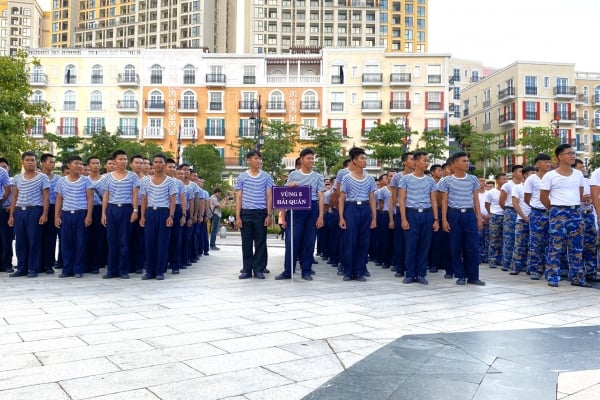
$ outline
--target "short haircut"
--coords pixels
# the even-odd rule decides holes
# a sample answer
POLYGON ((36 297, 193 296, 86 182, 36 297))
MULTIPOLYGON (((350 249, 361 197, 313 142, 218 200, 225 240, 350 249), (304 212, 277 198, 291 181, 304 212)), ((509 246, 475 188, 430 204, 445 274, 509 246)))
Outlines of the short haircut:
POLYGON ((186 163, 183 163, 179 165, 178 169, 184 169, 182 168, 186 167, 190 168, 190 165, 186 163))
POLYGON ((556 157, 557 157, 566 149, 568 149, 572 147, 570 144, 566 143, 565 143, 557 146, 554 151, 556 157))
POLYGON ((380 180, 385 177, 387 177, 387 173, 385 173, 381 174, 378 178, 380 180))
POLYGON ((110 158, 107 158, 104 160, 104 164, 106 164, 110 161, 114 161, 115 160, 111 157, 108 157, 110 158))
POLYGON ((300 168, 301 166, 301 157, 297 157, 295 160, 295 168, 300 168))
POLYGON ((343 169, 344 168, 347 168, 351 160, 349 159, 345 159, 342 164, 343 169))
POLYGON ((576 159, 573 165, 573 166, 580 165, 578 164, 583 165, 584 165, 584 164, 583 160, 579 159, 576 159))
POLYGON ((86 163, 86 164, 90 164, 91 160, 95 160, 96 158, 99 162, 100 160, 101 159, 97 156, 91 156, 87 158, 86 163))
POLYGON ((119 155, 123 155, 127 156, 127 153, 123 150, 119 150, 121 149, 114 151, 112 154, 112 159, 115 160, 119 155))
POLYGON ((21 156, 21 160, 23 160, 27 157, 35 157, 33 158, 37 159, 36 153, 32 151, 24 151, 21 156))
POLYGON ((50 158, 55 158, 55 156, 53 154, 49 153, 43 153, 40 158, 40 160, 42 163, 49 159, 50 158))
POLYGON ((535 158, 534 160, 534 164, 538 162, 539 161, 550 161, 551 159, 551 157, 547 154, 543 153, 539 153, 535 158))
POLYGON ((133 155, 130 160, 131 161, 135 160, 136 159, 141 159, 143 162, 144 158, 144 157, 138 154, 134 155, 133 155))
POLYGON ((84 161, 81 159, 83 158, 78 155, 73 155, 69 156, 66 163, 67 165, 74 161, 84 161))
POLYGON ((354 147, 349 150, 349 155, 351 160, 355 160, 356 159, 360 156, 362 155, 366 155, 366 154, 365 150, 359 147, 354 147))
POLYGON ((522 169, 522 173, 525 174, 531 172, 536 172, 537 169, 533 166, 526 166, 522 169))
POLYGON ((251 157, 257 156, 262 159, 262 154, 257 150, 250 150, 246 155, 246 159, 253 158, 251 157))
POLYGON ((300 153, 300 158, 302 158, 306 156, 307 155, 313 155, 314 157, 315 153, 314 150, 311 148, 310 147, 303 149, 300 153))
POLYGON ((453 164, 460 158, 464 157, 468 157, 467 153, 460 151, 462 152, 457 152, 453 154, 450 158, 450 163, 453 164))
POLYGON ((401 161, 404 162, 407 160, 410 155, 413 155, 414 157, 414 153, 410 151, 408 152, 403 153, 401 157, 401 161))
POLYGON ((420 159, 421 157, 428 156, 428 153, 424 151, 416 151, 413 155, 413 159, 416 160, 420 159))
POLYGON ((213 191, 213 193, 221 193, 221 189, 218 187, 216 187, 213 191))
POLYGON ((499 173, 495 175, 495 180, 497 180, 501 178, 502 177, 506 177, 506 173, 499 173))
POLYGON ((163 162, 165 162, 166 164, 167 158, 164 154, 160 153, 155 154, 152 158, 153 162, 155 158, 159 158, 163 160, 163 162))
POLYGON ((511 170, 512 173, 516 172, 519 169, 523 169, 523 166, 521 165, 514 165, 511 170))
POLYGON ((70 168, 68 166, 67 164, 63 164, 60 169, 61 171, 61 173, 63 173, 70 168))
POLYGON ((442 168, 442 166, 438 164, 435 164, 430 167, 430 171, 432 172, 442 168))
POLYGON ((168 164, 175 164, 176 166, 176 161, 174 159, 170 158, 166 158, 165 162, 168 164))
POLYGON ((0 157, 0 163, 4 163, 8 166, 10 166, 9 161, 4 157, 0 157))

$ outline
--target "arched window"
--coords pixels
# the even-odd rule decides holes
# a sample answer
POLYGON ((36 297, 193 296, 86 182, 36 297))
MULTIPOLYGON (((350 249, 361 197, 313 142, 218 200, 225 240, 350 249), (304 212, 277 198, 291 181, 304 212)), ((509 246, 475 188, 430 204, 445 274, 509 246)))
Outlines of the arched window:
POLYGON ((153 90, 150 94, 149 101, 149 108, 164 108, 163 96, 161 92, 157 90, 153 90))
POLYGON ((70 64, 65 67, 64 76, 64 83, 67 84, 76 84, 77 82, 77 70, 75 66, 76 65, 70 64))
POLYGON ((319 107, 317 96, 316 92, 312 91, 313 90, 309 90, 305 92, 304 93, 302 97, 301 108, 305 110, 317 110, 319 107))
POLYGON ((189 110, 192 109, 197 109, 196 98, 195 94, 193 91, 189 90, 183 93, 182 100, 182 104, 180 108, 189 110))
POLYGON ((103 82, 103 67, 97 64, 92 67, 91 82, 93 84, 102 84, 103 82))
POLYGON ((124 67, 124 70, 122 82, 137 82, 137 78, 135 66, 129 64, 124 67))
POLYGON ((91 93, 90 98, 90 110, 102 110, 102 96, 101 92, 96 90, 91 93))
POLYGON ((267 109, 284 109, 284 98, 282 92, 278 90, 272 92, 269 96, 269 100, 267 105, 267 109))
POLYGON ((151 84, 162 84, 163 80, 163 67, 157 64, 154 64, 151 68, 151 84))
POLYGON ((76 95, 74 91, 70 90, 65 92, 64 96, 63 105, 63 109, 66 110, 75 110, 76 108, 76 95))
POLYGON ((594 128, 600 128, 600 109, 596 109, 594 112, 594 128))
POLYGON ((185 84, 195 84, 196 82, 196 69, 193 65, 189 64, 184 67, 184 71, 183 82, 185 84))
POLYGON ((600 103, 600 86, 596 86, 594 90, 594 96, 593 103, 596 104, 600 103))
POLYGON ((126 108, 136 108, 135 92, 128 90, 123 93, 123 107, 126 108))
POLYGON ((40 104, 44 102, 43 93, 41 90, 35 90, 32 94, 32 95, 30 99, 30 103, 35 104, 40 104))

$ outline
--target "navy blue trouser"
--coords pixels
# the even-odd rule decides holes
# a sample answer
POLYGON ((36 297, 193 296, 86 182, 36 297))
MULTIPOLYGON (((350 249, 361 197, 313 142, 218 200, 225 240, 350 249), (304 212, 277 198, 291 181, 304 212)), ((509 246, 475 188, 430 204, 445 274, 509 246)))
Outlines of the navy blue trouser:
POLYGON ((451 264, 455 277, 460 279, 479 280, 479 236, 476 216, 473 211, 461 212, 448 209, 447 215, 447 219, 450 226, 449 241, 451 264))
POLYGON ((62 252, 63 264, 62 274, 69 276, 75 274, 83 274, 85 270, 86 251, 88 236, 88 228, 85 227, 85 218, 88 210, 79 210, 74 213, 67 211, 62 211, 61 214, 60 244, 62 252))
POLYGON ((56 260, 56 252, 59 229, 56 228, 54 219, 55 207, 54 203, 49 205, 47 222, 42 226, 42 270, 48 270, 54 267, 56 260))
MULTIPOLYGON (((134 272, 138 270, 143 270, 144 268, 146 257, 144 228, 140 226, 137 220, 132 226, 131 242, 130 247, 130 266, 129 271, 134 272)), ((138 206, 138 215, 141 215, 141 206, 138 206)))
POLYGON ((88 239, 86 256, 87 262, 87 272, 98 270, 106 265, 107 257, 106 228, 101 224, 102 206, 100 205, 94 205, 92 213, 92 223, 88 230, 88 239))
POLYGON ((4 269, 8 269, 12 268, 13 249, 12 245, 14 237, 14 229, 8 225, 9 213, 7 208, 5 209, 0 209, 0 270, 4 269))
POLYGON ((166 226, 166 221, 169 215, 169 209, 165 207, 154 210, 151 208, 146 209, 145 223, 145 227, 147 234, 145 235, 146 247, 146 275, 153 277, 164 275, 167 267, 168 253, 168 246, 170 238, 171 228, 166 226))
POLYGON ((181 238, 182 245, 181 248, 181 265, 185 265, 191 262, 191 240, 193 227, 187 225, 187 221, 189 218, 189 210, 186 213, 186 224, 182 227, 181 238))
MULTIPOLYGON (((329 243, 331 239, 332 223, 332 213, 325 212, 324 217, 324 226, 320 230, 322 233, 321 238, 317 240, 317 245, 321 244, 320 251, 323 258, 329 258, 330 252, 330 247, 329 243)), ((319 247, 316 248, 319 250, 319 247)))
POLYGON ((42 246, 40 246, 42 238, 42 225, 39 224, 39 220, 42 214, 43 210, 41 206, 23 210, 18 207, 15 208, 14 215, 15 249, 17 260, 17 269, 19 273, 36 272, 40 272, 42 268, 42 246))
POLYGON ((330 214, 331 225, 329 243, 329 257, 330 261, 334 266, 340 263, 342 257, 341 254, 340 240, 342 235, 342 231, 339 227, 339 214, 337 209, 334 209, 330 214))
POLYGON ((291 238, 292 220, 291 222, 291 211, 286 211, 286 219, 287 225, 285 235, 285 246, 284 273, 287 276, 291 276, 292 270, 291 271, 290 253, 294 261, 299 257, 302 274, 305 275, 311 273, 316 236, 317 231, 316 226, 319 210, 317 201, 312 201, 311 210, 295 210, 293 216, 293 255, 291 252, 292 243, 291 238))
POLYGON ((366 264, 370 240, 370 235, 371 231, 370 226, 372 218, 371 211, 368 201, 360 205, 349 203, 345 203, 344 214, 344 218, 346 222, 346 228, 343 232, 344 270, 344 276, 359 278, 363 278, 366 271, 366 264))
POLYGON ((391 254, 393 235, 393 230, 389 230, 389 214, 387 210, 379 211, 377 215, 377 229, 376 233, 377 237, 376 241, 377 251, 377 261, 386 265, 390 265, 391 259, 391 254))
POLYGON ((205 255, 209 254, 209 246, 208 225, 207 227, 208 223, 203 221, 200 225, 199 251, 205 255))
POLYGON ((267 209, 241 209, 240 218, 242 222, 241 235, 242 245, 243 273, 254 274, 263 272, 267 265, 267 227, 263 225, 267 216, 267 209))
POLYGON ((401 273, 405 272, 405 263, 404 240, 404 232, 401 226, 401 219, 400 212, 396 206, 396 212, 394 215, 393 245, 392 252, 392 265, 397 267, 397 272, 401 273))
POLYGON ((174 214, 173 225, 171 229, 169 244, 168 255, 168 262, 173 272, 174 271, 179 271, 181 266, 182 252, 182 228, 180 225, 181 218, 183 214, 182 213, 181 205, 176 205, 174 214))
POLYGON ((434 220, 432 211, 421 212, 406 210, 406 217, 409 224, 409 229, 405 231, 404 239, 406 260, 405 262, 406 268, 406 277, 412 278, 425 277, 427 272, 428 257, 433 231, 432 227, 434 220))
POLYGON ((132 229, 132 225, 130 221, 133 209, 132 205, 125 205, 118 207, 117 205, 109 204, 106 213, 106 226, 108 247, 107 272, 108 276, 117 276, 129 273, 129 247, 132 229))

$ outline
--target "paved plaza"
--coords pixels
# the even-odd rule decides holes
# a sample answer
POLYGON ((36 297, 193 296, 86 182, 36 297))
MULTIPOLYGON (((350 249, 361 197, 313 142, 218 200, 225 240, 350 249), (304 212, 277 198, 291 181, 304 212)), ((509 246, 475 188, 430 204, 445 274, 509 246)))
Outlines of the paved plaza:
POLYGON ((97 400, 218 399, 242 400, 349 399, 472 399, 587 400, 600 399, 600 290, 572 287, 565 281, 556 289, 522 275, 515 277, 482 264, 481 275, 488 286, 459 286, 439 273, 428 275, 430 285, 404 284, 388 270, 368 264, 373 277, 366 282, 343 282, 332 267, 319 262, 314 281, 274 281, 283 266, 283 242, 272 235, 269 240, 269 274, 266 280, 239 280, 241 252, 239 233, 216 241, 221 248, 178 275, 168 275, 165 281, 141 281, 138 274, 127 280, 102 280, 99 275, 88 275, 80 279, 41 275, 37 278, 8 278, 8 274, 0 274, 0 400, 39 400, 93 399, 97 400), (511 388, 491 397, 490 386, 511 388))

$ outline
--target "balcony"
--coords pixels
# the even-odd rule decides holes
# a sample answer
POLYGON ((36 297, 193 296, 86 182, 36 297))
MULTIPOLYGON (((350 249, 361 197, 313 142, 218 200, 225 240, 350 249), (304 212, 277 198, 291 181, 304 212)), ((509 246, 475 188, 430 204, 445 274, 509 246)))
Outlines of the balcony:
POLYGON ((320 111, 320 102, 318 101, 301 101, 300 104, 300 113, 319 113, 320 111))
POLYGON ((255 126, 249 125, 243 125, 245 126, 240 126, 238 129, 238 133, 239 137, 248 138, 255 138, 259 136, 259 132, 255 126))
POLYGON ((29 75, 29 80, 30 86, 34 87, 47 86, 48 82, 48 79, 47 74, 41 73, 33 73, 29 75))
POLYGON ((499 116, 499 125, 501 126, 515 123, 515 115, 512 113, 506 113, 499 116))
POLYGON ((86 126, 84 127, 83 136, 86 137, 91 137, 92 135, 96 135, 102 132, 102 127, 94 126, 86 126))
POLYGON ((361 104, 362 112, 365 113, 380 113, 383 111, 382 106, 382 101, 380 100, 363 100, 361 104))
POLYGON ((95 74, 91 76, 91 83, 94 84, 102 84, 103 82, 103 75, 99 75, 95 74))
POLYGON ((368 135, 372 128, 362 128, 361 131, 361 138, 364 140, 369 140, 368 135))
POLYGON ((587 128, 589 125, 589 121, 590 120, 579 117, 578 117, 576 121, 576 127, 581 128, 587 128))
POLYGON ((443 110, 443 104, 440 102, 432 102, 430 101, 426 103, 426 110, 429 111, 439 111, 443 110))
POLYGON ((226 75, 224 74, 206 74, 205 78, 206 82, 206 86, 219 87, 225 86, 226 82, 226 75))
POLYGON ((164 139, 164 127, 147 127, 145 128, 144 129, 144 139, 164 139))
POLYGON ((37 138, 41 138, 45 135, 46 131, 45 127, 43 126, 38 126, 28 129, 27 133, 30 137, 37 138))
POLYGON ((149 113, 164 113, 165 111, 165 101, 159 100, 145 100, 145 103, 144 110, 149 113))
POLYGON ((331 75, 331 84, 342 84, 342 76, 340 75, 331 75))
POLYGON ((557 86, 553 88, 553 94, 555 98, 575 99, 577 95, 577 87, 575 86, 557 86))
POLYGON ((137 127, 132 127, 128 126, 126 127, 122 127, 118 128, 117 133, 118 133, 120 137, 133 139, 134 138, 138 138, 139 131, 137 127))
POLYGON ((390 103, 390 112, 394 113, 409 112, 411 108, 411 104, 410 100, 391 100, 390 103))
POLYGON ((243 84, 255 84, 256 82, 256 76, 243 76, 243 84))
POLYGON ((504 142, 500 142, 498 146, 502 149, 510 150, 514 150, 516 149, 515 138, 513 137, 508 137, 504 142))
POLYGON ((332 112, 343 112, 344 110, 344 102, 331 102, 330 104, 330 108, 332 112))
POLYGON ((483 101, 483 108, 489 108, 491 105, 491 100, 489 99, 483 101))
POLYGON ((119 86, 124 87, 135 87, 139 86, 140 80, 139 81, 139 76, 138 74, 130 73, 120 73, 117 78, 118 84, 119 86))
POLYGON ((225 128, 221 126, 207 126, 205 130, 205 139, 210 140, 221 140, 225 138, 225 128))
POLYGON ((77 126, 58 126, 57 129, 57 135, 59 136, 66 137, 70 137, 77 136, 78 128, 77 126))
POLYGON ((178 101, 178 109, 179 113, 197 113, 198 111, 198 102, 194 100, 182 100, 178 101))
POLYGON ((241 113, 245 113, 258 112, 259 105, 258 100, 252 99, 254 100, 242 100, 238 102, 238 112, 241 113))
POLYGON ((506 102, 511 100, 515 98, 515 88, 513 87, 508 87, 498 92, 498 100, 501 102, 506 102))
POLYGON ((180 130, 180 138, 183 139, 187 139, 196 140, 198 137, 198 132, 196 127, 182 127, 180 130))
POLYGON ((90 110, 95 111, 101 111, 103 106, 103 105, 102 101, 90 101, 90 110))
POLYGON ((430 84, 441 84, 442 80, 442 76, 440 75, 428 75, 427 78, 427 83, 430 84))
POLYGON ((576 152, 579 153, 590 153, 592 149, 592 146, 589 144, 581 144, 581 143, 576 145, 576 152))
POLYGON ((575 103, 579 105, 586 104, 587 104, 589 100, 589 96, 584 94, 577 94, 576 98, 575 99, 575 103))
POLYGON ((560 124, 571 124, 576 123, 577 118, 576 116, 576 112, 559 111, 555 113, 554 119, 560 121, 560 124))
POLYGON ((538 121, 540 118, 539 119, 539 114, 535 111, 526 111, 523 117, 524 120, 538 121))
POLYGON ((333 128, 331 129, 335 129, 337 132, 344 140, 348 138, 347 135, 348 135, 347 128, 333 128))
POLYGON ((269 113, 275 114, 282 113, 286 113, 286 106, 285 101, 267 101, 267 105, 266 112, 269 113))
POLYGON ((362 86, 381 86, 383 83, 383 74, 381 73, 364 73, 362 76, 362 86))
POLYGON ((125 113, 137 113, 139 108, 139 105, 137 100, 118 100, 117 103, 117 108, 118 112, 125 113))
POLYGON ((68 111, 74 111, 76 108, 76 102, 74 101, 64 101, 63 104, 63 110, 68 111))
POLYGON ((411 73, 391 73, 390 76, 390 86, 410 86, 411 82, 411 73))

